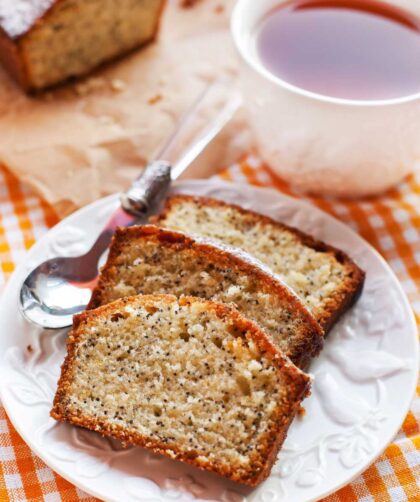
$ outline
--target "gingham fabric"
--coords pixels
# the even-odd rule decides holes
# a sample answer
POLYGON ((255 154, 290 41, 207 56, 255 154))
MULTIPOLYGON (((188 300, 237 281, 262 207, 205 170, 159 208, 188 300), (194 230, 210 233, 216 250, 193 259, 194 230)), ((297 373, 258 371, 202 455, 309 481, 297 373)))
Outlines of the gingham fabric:
MULTIPOLYGON (((306 198, 356 230, 384 256, 399 278, 415 312, 418 325, 420 325, 420 174, 411 177, 397 188, 380 197, 357 202, 353 201, 340 202, 310 197, 306 198)), ((327 498, 326 502, 385 502, 420 501, 420 384, 410 410, 395 440, 369 469, 349 485, 327 498)), ((0 403, 0 501, 75 502, 80 500, 89 501, 95 500, 58 476, 33 454, 14 429, 0 403)), ((16 265, 24 258, 26 250, 58 220, 53 211, 27 188, 16 180, 5 169, 0 169, 0 287, 4 284, 16 265)), ((261 186, 270 186, 295 197, 302 197, 273 175, 256 157, 251 156, 219 174, 226 180, 239 180, 261 186)))

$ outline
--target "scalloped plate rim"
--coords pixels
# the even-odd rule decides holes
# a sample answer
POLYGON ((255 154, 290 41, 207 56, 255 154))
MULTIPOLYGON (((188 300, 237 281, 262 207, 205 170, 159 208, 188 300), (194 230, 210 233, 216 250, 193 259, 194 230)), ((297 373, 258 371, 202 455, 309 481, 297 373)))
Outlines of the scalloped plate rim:
MULTIPOLYGON (((199 179, 195 180, 182 180, 173 184, 176 191, 193 189, 195 185, 200 186, 204 183, 208 185, 222 185, 230 189, 242 188, 250 191, 261 192, 271 192, 274 197, 288 201, 294 205, 306 207, 322 215, 326 222, 332 221, 347 233, 352 234, 352 238, 357 240, 364 247, 369 249, 387 270, 396 286, 410 314, 407 320, 411 325, 413 332, 417 338, 417 327, 413 311, 401 284, 392 269, 378 251, 351 228, 333 216, 307 201, 295 198, 270 187, 253 186, 245 182, 232 182, 216 179, 199 179)), ((112 194, 91 203, 79 209, 55 225, 33 245, 26 255, 24 260, 15 270, 9 279, 0 298, 0 317, 5 304, 3 300, 12 288, 14 280, 27 269, 26 263, 38 250, 43 244, 44 239, 68 225, 73 219, 77 220, 82 213, 100 209, 109 206, 110 209, 118 200, 120 194, 112 194)), ((52 466, 49 458, 35 443, 24 429, 20 427, 19 421, 15 416, 15 410, 8 407, 8 401, 4 384, 0 381, 0 399, 13 425, 34 453, 38 456, 52 469, 69 482, 77 486, 88 494, 103 500, 103 495, 81 480, 77 479, 77 475, 72 476, 57 466, 52 466)), ((381 455, 398 432, 411 404, 417 385, 417 378, 413 378, 412 387, 406 394, 405 404, 400 414, 401 420, 393 432, 387 435, 386 441, 381 441, 382 445, 366 458, 361 467, 353 471, 347 480, 330 489, 321 493, 315 498, 305 499, 305 502, 312 502, 328 496, 348 484, 362 473, 381 455)), ((419 346, 415 344, 414 364, 413 373, 419 374, 419 346)), ((217 198, 216 194, 211 196, 217 198)))

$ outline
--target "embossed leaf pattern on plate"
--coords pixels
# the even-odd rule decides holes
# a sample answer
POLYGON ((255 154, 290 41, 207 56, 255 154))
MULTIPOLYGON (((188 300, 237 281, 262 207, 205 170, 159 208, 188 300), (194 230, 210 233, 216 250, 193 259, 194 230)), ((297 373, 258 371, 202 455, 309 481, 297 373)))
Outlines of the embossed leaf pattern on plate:
MULTIPOLYGON (((117 442, 107 440, 94 433, 55 422, 49 416, 59 370, 65 351, 65 332, 57 333, 41 332, 23 322, 16 309, 16 300, 24 269, 11 279, 1 305, 4 322, 8 335, 0 339, 1 358, 0 373, 4 383, 2 398, 7 410, 28 443, 45 461, 83 489, 103 499, 128 502, 208 501, 235 502, 279 502, 291 500, 308 501, 324 496, 348 481, 384 448, 401 423, 408 401, 404 392, 416 378, 416 331, 408 305, 391 272, 371 249, 350 231, 314 208, 270 190, 261 191, 245 186, 235 186, 216 181, 180 183, 183 192, 223 198, 299 226, 339 247, 344 247, 367 271, 366 287, 358 303, 338 324, 328 337, 324 351, 312 367, 315 379, 312 396, 305 401, 306 417, 295 421, 290 430, 288 438, 270 477, 257 489, 251 490, 138 448, 125 449, 117 442)), ((87 208, 65 221, 36 245, 28 258, 28 263, 40 262, 51 254, 77 254, 81 240, 87 235, 91 237, 98 233, 101 225, 118 202, 116 197, 87 208)))

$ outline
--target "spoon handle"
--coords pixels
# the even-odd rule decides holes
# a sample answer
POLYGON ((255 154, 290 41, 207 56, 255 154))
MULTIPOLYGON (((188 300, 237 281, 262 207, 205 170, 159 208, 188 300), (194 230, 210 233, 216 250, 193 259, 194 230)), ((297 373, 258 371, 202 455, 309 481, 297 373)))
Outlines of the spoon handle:
POLYGON ((165 197, 169 189, 171 182, 180 176, 193 162, 233 116, 241 104, 241 98, 232 82, 228 80, 218 80, 207 87, 201 94, 193 105, 180 120, 174 131, 158 154, 156 160, 147 165, 141 174, 121 197, 121 205, 124 210, 136 216, 145 216, 153 206, 156 207, 165 197))
POLYGON ((171 167, 169 163, 165 161, 156 160, 146 166, 141 176, 135 180, 126 192, 121 195, 121 204, 124 210, 137 216, 142 216, 146 214, 152 204, 159 201, 166 195, 171 183, 171 167))

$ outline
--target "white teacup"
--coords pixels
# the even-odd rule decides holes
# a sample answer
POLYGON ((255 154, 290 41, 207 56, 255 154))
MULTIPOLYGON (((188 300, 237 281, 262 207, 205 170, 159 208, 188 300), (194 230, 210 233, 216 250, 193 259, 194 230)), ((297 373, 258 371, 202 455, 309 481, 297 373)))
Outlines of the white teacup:
MULTIPOLYGON (((326 97, 296 87, 280 79, 267 70, 257 56, 255 35, 259 23, 269 11, 287 0, 238 0, 232 16, 231 29, 236 46, 243 61, 241 85, 251 125, 255 133, 261 156, 276 173, 297 188, 314 193, 350 197, 369 195, 379 193, 393 186, 413 170, 420 159, 420 93, 396 99, 377 101, 360 101, 326 97)), ((416 0, 400 0, 387 3, 399 6, 420 17, 420 2, 416 0)))

